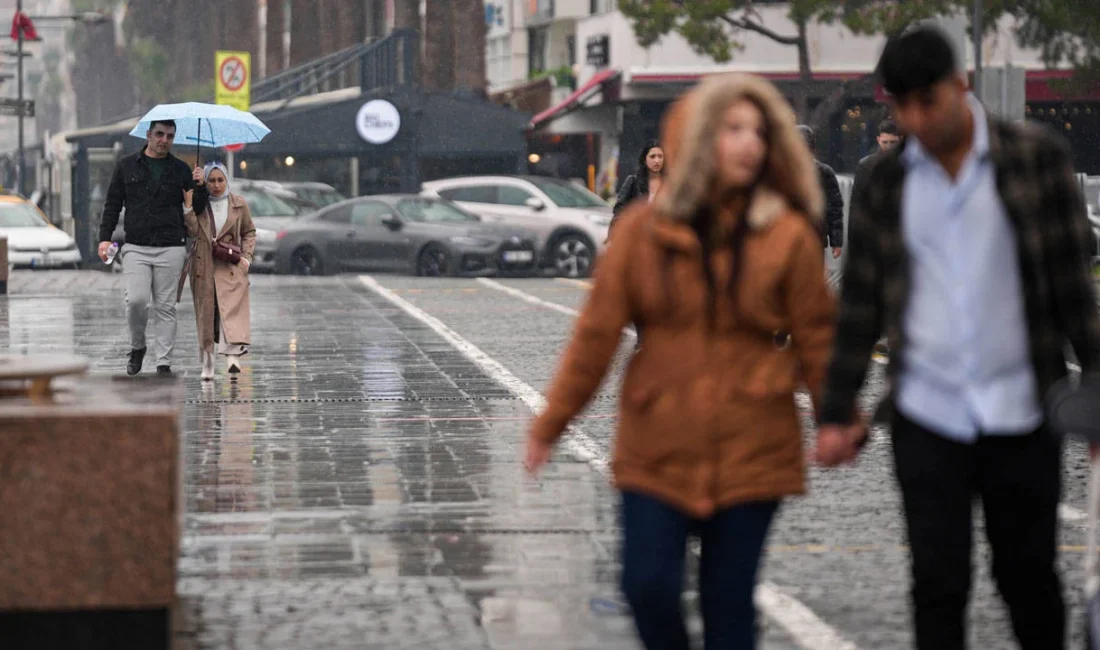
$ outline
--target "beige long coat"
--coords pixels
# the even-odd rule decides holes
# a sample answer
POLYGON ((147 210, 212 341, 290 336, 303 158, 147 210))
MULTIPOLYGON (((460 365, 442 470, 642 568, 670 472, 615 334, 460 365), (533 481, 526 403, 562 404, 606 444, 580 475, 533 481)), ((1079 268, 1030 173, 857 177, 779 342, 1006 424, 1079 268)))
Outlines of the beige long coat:
MULTIPOLYGON (((188 213, 185 217, 188 235, 197 239, 189 278, 193 296, 201 351, 214 351, 215 295, 228 344, 249 344, 251 339, 249 284, 248 274, 239 267, 213 258, 212 249, 211 222, 207 214, 188 213)), ((256 231, 248 205, 242 197, 231 193, 227 221, 216 237, 221 241, 240 244, 243 257, 252 263, 256 239, 256 231)))

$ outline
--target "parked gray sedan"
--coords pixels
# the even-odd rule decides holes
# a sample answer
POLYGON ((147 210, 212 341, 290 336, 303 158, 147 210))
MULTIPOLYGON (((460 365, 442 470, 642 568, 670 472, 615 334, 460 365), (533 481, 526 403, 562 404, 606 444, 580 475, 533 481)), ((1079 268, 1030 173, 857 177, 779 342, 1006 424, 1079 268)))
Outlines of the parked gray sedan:
POLYGON ((534 234, 522 229, 483 223, 480 218, 443 199, 409 195, 384 195, 358 198, 338 203, 295 221, 277 234, 276 272, 303 275, 321 275, 344 271, 377 271, 413 273, 426 276, 530 275, 537 272, 537 260, 534 234))

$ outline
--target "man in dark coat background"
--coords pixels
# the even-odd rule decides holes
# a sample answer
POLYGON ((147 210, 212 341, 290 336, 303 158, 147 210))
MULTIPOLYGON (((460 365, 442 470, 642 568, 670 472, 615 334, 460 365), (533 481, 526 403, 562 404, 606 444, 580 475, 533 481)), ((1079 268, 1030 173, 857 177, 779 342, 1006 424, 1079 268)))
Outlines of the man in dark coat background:
MULTIPOLYGON (((817 159, 815 154, 815 161, 820 177, 821 184, 826 200, 826 208, 822 234, 825 247, 831 248, 833 259, 840 258, 844 241, 844 200, 835 171, 828 165, 817 159)), ((806 125, 799 125, 798 129, 806 141, 811 151, 815 151, 816 137, 812 128, 806 125)))

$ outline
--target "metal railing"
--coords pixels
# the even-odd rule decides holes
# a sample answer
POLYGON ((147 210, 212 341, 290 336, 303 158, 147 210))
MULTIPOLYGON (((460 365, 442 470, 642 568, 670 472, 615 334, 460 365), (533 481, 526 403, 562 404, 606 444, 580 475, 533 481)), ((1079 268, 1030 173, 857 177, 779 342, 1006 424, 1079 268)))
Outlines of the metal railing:
POLYGON ((279 100, 290 100, 297 97, 356 87, 365 92, 376 88, 402 85, 415 82, 417 43, 417 32, 412 29, 400 29, 373 43, 356 45, 341 51, 268 77, 256 84, 252 91, 252 103, 279 100))

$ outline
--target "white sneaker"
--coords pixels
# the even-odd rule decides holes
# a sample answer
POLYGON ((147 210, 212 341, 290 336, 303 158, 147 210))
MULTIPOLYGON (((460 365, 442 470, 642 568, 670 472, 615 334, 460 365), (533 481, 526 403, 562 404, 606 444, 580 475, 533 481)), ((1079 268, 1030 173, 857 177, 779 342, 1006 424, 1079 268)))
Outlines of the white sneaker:
POLYGON ((210 381, 214 378, 215 372, 215 357, 213 352, 204 352, 202 355, 202 374, 201 376, 204 381, 210 381))
POLYGON ((240 361, 240 357, 236 355, 228 355, 227 360, 227 369, 230 374, 239 374, 241 371, 240 361))

